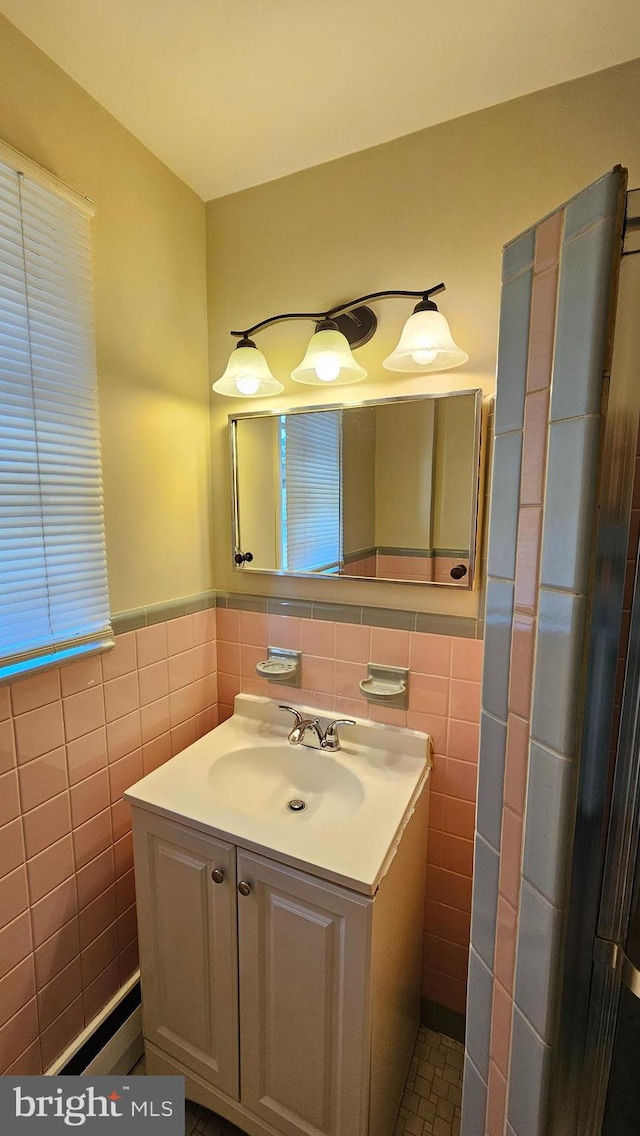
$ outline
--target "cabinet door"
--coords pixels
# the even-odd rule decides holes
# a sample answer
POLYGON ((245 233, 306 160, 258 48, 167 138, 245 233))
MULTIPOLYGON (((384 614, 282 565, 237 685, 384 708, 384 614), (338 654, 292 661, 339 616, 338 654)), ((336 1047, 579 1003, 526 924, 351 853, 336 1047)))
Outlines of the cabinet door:
POLYGON ((146 1038, 226 1093, 238 1100, 238 1066, 237 943, 235 874, 235 847, 145 811, 134 810, 135 863, 144 1031, 146 1038), (223 883, 213 882, 212 870, 223 870, 223 883))
POLYGON ((237 897, 240 952, 241 1096, 242 1104, 284 1134, 318 1136, 361 1136, 366 1130, 368 1101, 370 916, 372 901, 256 855, 238 850, 238 880, 250 883, 251 894, 237 897))

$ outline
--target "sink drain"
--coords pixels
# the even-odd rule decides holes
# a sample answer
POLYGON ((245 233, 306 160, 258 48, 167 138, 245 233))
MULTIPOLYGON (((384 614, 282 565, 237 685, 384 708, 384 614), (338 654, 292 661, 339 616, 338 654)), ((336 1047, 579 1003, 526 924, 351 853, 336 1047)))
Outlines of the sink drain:
POLYGON ((305 801, 301 799, 294 798, 287 802, 287 809, 293 812, 299 812, 304 810, 308 807, 305 801))

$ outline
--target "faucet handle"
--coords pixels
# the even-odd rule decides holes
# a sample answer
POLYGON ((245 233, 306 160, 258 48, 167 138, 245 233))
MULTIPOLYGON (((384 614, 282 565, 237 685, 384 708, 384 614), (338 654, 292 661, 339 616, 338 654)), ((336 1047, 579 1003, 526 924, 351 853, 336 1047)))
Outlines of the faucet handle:
POLYGON ((338 727, 343 725, 350 726, 355 726, 357 722, 353 719, 348 719, 344 718, 329 722, 327 727, 321 744, 323 748, 336 751, 340 749, 340 741, 338 733, 338 727))
POLYGON ((295 719, 293 728, 300 726, 303 720, 303 716, 294 708, 288 705, 279 705, 279 709, 283 711, 287 711, 293 714, 295 719))

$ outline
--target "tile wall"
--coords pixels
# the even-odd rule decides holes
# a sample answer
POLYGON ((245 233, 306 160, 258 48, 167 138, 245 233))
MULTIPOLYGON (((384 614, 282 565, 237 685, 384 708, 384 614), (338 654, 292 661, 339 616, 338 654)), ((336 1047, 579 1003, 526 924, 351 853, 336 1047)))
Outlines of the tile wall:
POLYGON ((37 1074, 48 1068, 137 968, 136 918, 129 808, 121 797, 126 788, 217 724, 215 608, 119 635, 112 652, 0 687, 0 1073, 37 1074))
POLYGON ((389 628, 250 611, 217 608, 219 720, 231 716, 234 696, 240 692, 262 695, 293 704, 307 704, 332 713, 357 716, 428 732, 433 738, 436 752, 432 786, 425 925, 424 997, 459 1013, 464 1013, 470 925, 481 672, 483 644, 481 640, 389 628), (366 678, 368 661, 411 668, 409 710, 403 711, 368 704, 358 687, 361 679, 366 678), (266 645, 302 650, 302 690, 270 683, 256 675, 255 664, 266 657, 266 645))
POLYGON ((607 355, 608 284, 619 241, 620 172, 614 171, 507 247, 504 256, 490 527, 476 845, 462 1132, 466 1136, 543 1136, 555 1033, 563 913, 567 900, 568 854, 580 720, 580 686, 589 595, 604 368, 607 355))
MULTIPOLYGON (((230 596, 225 606, 169 618, 117 634, 113 652, 0 687, 0 1072, 38 1073, 50 1066, 137 968, 137 947, 129 808, 121 797, 127 787, 230 715, 235 694, 241 691, 425 731, 432 735, 435 747, 425 909, 424 997, 459 1014, 464 1013, 470 922, 482 649, 482 640, 341 620, 362 617, 362 608, 335 609, 336 620, 236 609, 230 596), (410 667, 410 703, 407 712, 367 704, 358 687, 370 661, 410 667), (282 688, 257 677, 254 664, 265 657, 267 645, 302 650, 303 689, 282 688)), ((116 619, 119 628, 170 614, 150 611, 116 619)))

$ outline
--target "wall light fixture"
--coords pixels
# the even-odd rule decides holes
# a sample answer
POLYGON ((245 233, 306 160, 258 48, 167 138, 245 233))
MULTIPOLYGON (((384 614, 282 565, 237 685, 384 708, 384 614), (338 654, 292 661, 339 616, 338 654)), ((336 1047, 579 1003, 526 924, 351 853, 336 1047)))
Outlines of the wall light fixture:
POLYGON ((316 321, 316 328, 301 362, 290 374, 295 382, 321 386, 340 386, 363 380, 368 374, 353 357, 352 350, 369 342, 377 328, 377 317, 367 302, 394 297, 421 298, 405 325, 396 348, 383 362, 385 369, 401 372, 424 373, 449 369, 466 363, 469 356, 454 343, 447 321, 431 298, 446 289, 443 282, 431 288, 419 291, 393 290, 373 292, 320 313, 284 313, 270 317, 244 330, 229 333, 239 340, 222 377, 213 384, 213 390, 222 395, 255 398, 278 393, 285 388, 272 374, 264 356, 257 348, 251 337, 268 326, 285 321, 302 319, 316 321))

